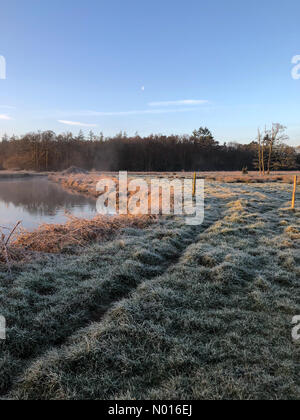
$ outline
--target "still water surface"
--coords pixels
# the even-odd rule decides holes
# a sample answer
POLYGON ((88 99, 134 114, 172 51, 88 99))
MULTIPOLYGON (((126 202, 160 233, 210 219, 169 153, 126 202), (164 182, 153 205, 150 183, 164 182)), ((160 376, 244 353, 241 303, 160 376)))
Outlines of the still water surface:
POLYGON ((80 195, 70 193, 63 189, 60 185, 50 181, 45 177, 33 177, 21 179, 6 179, 0 180, 0 226, 11 227, 15 225, 17 221, 22 221, 22 227, 29 230, 33 230, 43 223, 64 223, 67 219, 65 214, 65 210, 77 217, 91 218, 96 215, 96 200, 80 195))

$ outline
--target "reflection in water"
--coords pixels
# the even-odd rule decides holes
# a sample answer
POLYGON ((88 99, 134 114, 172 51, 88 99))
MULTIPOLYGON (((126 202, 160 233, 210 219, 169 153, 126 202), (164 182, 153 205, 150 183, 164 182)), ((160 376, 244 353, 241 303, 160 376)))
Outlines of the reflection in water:
POLYGON ((66 221, 65 210, 78 217, 93 217, 96 212, 96 200, 84 196, 68 193, 59 185, 50 181, 45 177, 32 177, 32 178, 0 180, 0 225, 10 227, 15 224, 18 220, 22 220, 22 226, 27 229, 33 229, 42 223, 62 223, 66 221))

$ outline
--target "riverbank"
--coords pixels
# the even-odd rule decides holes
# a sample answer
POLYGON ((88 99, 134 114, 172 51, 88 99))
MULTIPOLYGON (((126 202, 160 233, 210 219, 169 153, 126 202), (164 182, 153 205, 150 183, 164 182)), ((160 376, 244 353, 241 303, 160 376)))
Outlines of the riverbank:
POLYGON ((30 177, 35 176, 48 176, 50 173, 33 172, 29 171, 10 171, 2 170, 4 171, 0 171, 0 180, 3 179, 14 178, 14 179, 30 177))
POLYGON ((83 219, 69 216, 69 221, 63 224, 43 224, 37 229, 31 232, 26 231, 20 227, 16 226, 16 230, 11 231, 2 229, 2 237, 0 237, 0 270, 10 271, 12 266, 16 264, 21 266, 27 262, 39 258, 39 254, 77 254, 93 243, 99 243, 112 240, 125 229, 144 229, 157 221, 157 217, 147 216, 123 216, 107 217, 99 215, 92 219, 83 219))

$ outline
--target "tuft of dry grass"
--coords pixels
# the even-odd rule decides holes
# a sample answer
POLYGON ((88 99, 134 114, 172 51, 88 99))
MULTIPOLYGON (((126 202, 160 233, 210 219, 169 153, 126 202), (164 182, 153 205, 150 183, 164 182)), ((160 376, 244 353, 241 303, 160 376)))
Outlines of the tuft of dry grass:
POLYGON ((125 228, 144 228, 157 219, 152 216, 116 216, 112 217, 100 215, 91 220, 76 218, 72 216, 68 216, 70 220, 64 224, 43 224, 38 229, 33 232, 25 232, 18 236, 14 243, 14 247, 22 248, 26 250, 50 253, 59 253, 64 252, 76 247, 82 247, 92 242, 102 240, 110 239, 114 236, 121 230, 125 228))

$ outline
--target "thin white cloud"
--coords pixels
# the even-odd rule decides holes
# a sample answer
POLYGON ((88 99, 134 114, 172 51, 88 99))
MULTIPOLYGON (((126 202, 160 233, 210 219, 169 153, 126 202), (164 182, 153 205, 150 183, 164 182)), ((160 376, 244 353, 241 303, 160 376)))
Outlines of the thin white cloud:
MULTIPOLYGON (((197 106, 172 107, 169 108, 165 106, 163 108, 135 110, 119 111, 107 111, 83 110, 49 110, 47 113, 47 118, 49 118, 49 115, 56 119, 62 124, 71 125, 83 126, 92 127, 97 125, 95 124, 87 124, 79 122, 73 120, 73 118, 85 118, 100 117, 123 116, 153 115, 174 113, 199 112, 203 111, 208 109, 208 107, 201 106, 197 106), (64 119, 58 119, 60 118, 66 118, 64 119)), ((202 101, 198 104, 209 104, 209 101, 202 101)), ((189 103, 185 100, 184 104, 186 105, 189 103)), ((197 105, 194 101, 191 105, 197 105)))
POLYGON ((97 124, 88 124, 80 122, 69 121, 63 120, 58 120, 59 123, 71 126, 89 127, 97 127, 97 124))
POLYGON ((13 119, 9 116, 4 114, 0 114, 0 120, 8 120, 6 121, 11 120, 13 119))
POLYGON ((185 100, 169 101, 151 102, 148 104, 150 107, 165 106, 180 106, 189 105, 187 106, 196 105, 201 105, 206 104, 209 102, 206 100, 197 100, 187 99, 185 100))
POLYGON ((86 111, 81 112, 83 113, 79 113, 76 115, 87 116, 97 116, 101 117, 110 116, 127 116, 155 114, 161 114, 174 113, 187 112, 191 111, 200 110, 200 108, 178 108, 174 109, 162 109, 140 110, 124 111, 108 112, 86 111))

